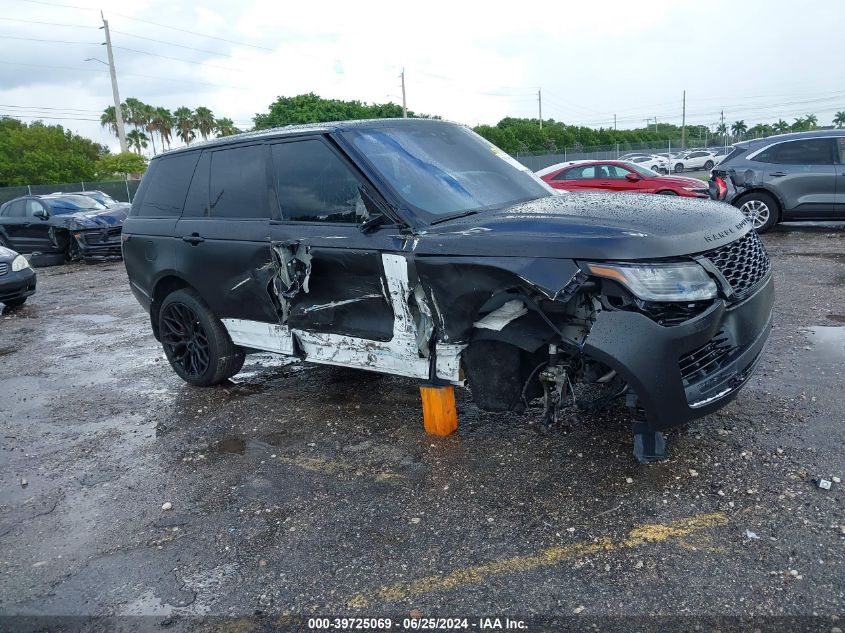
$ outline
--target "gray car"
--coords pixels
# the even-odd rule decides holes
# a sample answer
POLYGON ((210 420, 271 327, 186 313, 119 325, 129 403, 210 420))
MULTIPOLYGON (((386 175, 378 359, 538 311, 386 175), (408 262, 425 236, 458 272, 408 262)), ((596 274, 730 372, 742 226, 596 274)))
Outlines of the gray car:
POLYGON ((713 170, 709 188, 711 198, 728 202, 739 208, 752 222, 755 229, 762 234, 780 221, 825 220, 845 219, 845 130, 826 130, 782 135, 738 143, 724 161, 713 170))

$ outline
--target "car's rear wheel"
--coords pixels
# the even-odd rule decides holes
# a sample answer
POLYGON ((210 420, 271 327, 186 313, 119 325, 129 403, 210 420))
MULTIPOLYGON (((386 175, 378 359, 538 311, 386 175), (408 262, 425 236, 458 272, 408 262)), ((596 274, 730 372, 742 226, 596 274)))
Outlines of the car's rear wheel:
POLYGON ((56 266, 64 264, 66 260, 66 255, 62 253, 32 253, 29 258, 31 265, 38 268, 56 266))
POLYGON ((778 222, 779 214, 779 210, 777 202, 771 195, 761 192, 754 192, 746 196, 744 196, 734 203, 740 210, 751 222, 754 229, 759 233, 764 233, 770 229, 778 222))
POLYGON ((27 298, 23 297, 24 298, 13 299, 3 302, 8 307, 13 308, 17 308, 21 306, 26 302, 27 298))
POLYGON ((189 289, 180 289, 168 295, 162 303, 159 313, 159 336, 171 367, 184 381, 196 386, 208 386, 221 383, 236 374, 243 365, 246 356, 242 349, 234 345, 223 325, 202 300, 197 293, 189 289))
POLYGON ((711 160, 709 160, 705 162, 704 167, 707 170, 711 170, 714 166, 714 162, 711 160))
POLYGON ((670 190, 662 190, 657 192, 658 195, 662 195, 673 196, 679 195, 674 191, 670 190))
POLYGON ((675 173, 681 173, 684 171, 684 167, 683 163, 679 163, 675 165, 674 169, 675 173))

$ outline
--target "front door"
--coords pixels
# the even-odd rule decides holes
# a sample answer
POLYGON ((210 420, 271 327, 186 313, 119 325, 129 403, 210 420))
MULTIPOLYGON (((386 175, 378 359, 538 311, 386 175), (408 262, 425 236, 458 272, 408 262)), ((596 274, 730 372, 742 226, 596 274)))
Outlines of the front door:
POLYGON ((755 161, 763 163, 763 182, 773 191, 777 192, 783 202, 787 216, 796 219, 824 219, 833 218, 836 192, 836 172, 833 159, 834 144, 831 138, 820 138, 816 139, 804 139, 780 143, 764 150, 754 157, 755 161))

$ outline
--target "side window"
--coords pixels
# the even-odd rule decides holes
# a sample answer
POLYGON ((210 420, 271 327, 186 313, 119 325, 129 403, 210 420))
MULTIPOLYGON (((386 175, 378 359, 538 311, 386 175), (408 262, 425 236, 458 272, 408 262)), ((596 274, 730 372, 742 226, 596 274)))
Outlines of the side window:
POLYGON ((149 182, 143 192, 139 192, 140 199, 137 215, 143 217, 172 217, 181 215, 187 191, 199 156, 198 151, 176 155, 155 160, 154 171, 148 174, 149 182))
POLYGON ((44 209, 42 203, 34 199, 28 199, 26 202, 26 216, 31 217, 35 216, 35 213, 44 209))
POLYGON ((832 147, 829 139, 808 139, 785 142, 778 144, 766 149, 755 157, 755 161, 778 164, 815 165, 832 164, 832 147))
POLYGON ((835 139, 837 150, 836 154, 834 155, 838 157, 838 164, 845 164, 845 137, 839 137, 835 139))
POLYGON ((360 180, 344 161, 323 142, 318 140, 306 140, 271 145, 274 168, 274 179, 283 219, 300 221, 356 223, 366 217, 367 213, 359 191, 360 180))
POLYGON ((6 210, 5 215, 7 217, 24 217, 26 214, 26 200, 16 200, 18 201, 11 202, 6 210))
POLYGON ((607 168, 609 172, 609 178, 614 179, 625 179, 630 172, 630 171, 622 167, 614 165, 608 165, 607 168))
POLYGON ((182 217, 201 217, 208 216, 209 212, 209 168, 211 160, 211 152, 203 152, 196 166, 186 198, 182 217))
POLYGON ((262 145, 250 145, 219 150, 211 153, 209 199, 209 213, 210 217, 248 219, 266 219, 270 217, 267 195, 266 160, 266 147, 262 145))

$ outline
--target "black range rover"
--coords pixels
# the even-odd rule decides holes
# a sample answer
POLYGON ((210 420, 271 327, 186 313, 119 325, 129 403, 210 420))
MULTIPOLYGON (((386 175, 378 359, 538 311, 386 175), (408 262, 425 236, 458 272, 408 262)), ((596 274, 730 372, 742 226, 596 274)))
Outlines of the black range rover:
POLYGON ((192 385, 215 385, 238 373, 246 354, 261 349, 305 360, 400 375, 440 384, 468 384, 479 408, 522 411, 532 398, 545 397, 540 429, 555 424, 572 402, 587 409, 623 397, 634 414, 636 456, 643 461, 662 456, 660 430, 710 413, 730 401, 751 374, 770 332, 773 296, 769 257, 747 219, 735 208, 700 200, 624 194, 557 194, 509 156, 462 125, 429 120, 375 120, 285 128, 236 136, 165 153, 152 160, 123 229, 123 253, 132 291, 151 316, 152 328, 176 373, 192 385))

